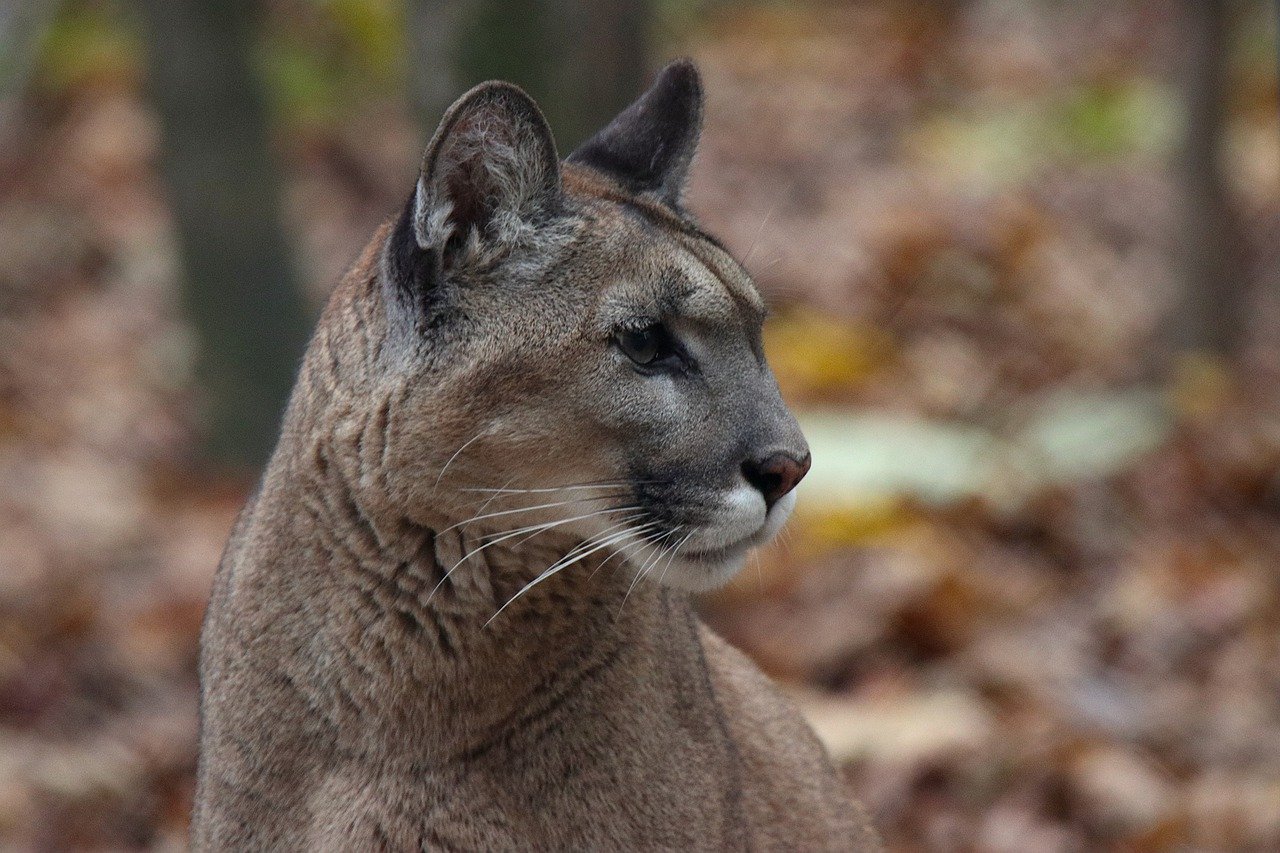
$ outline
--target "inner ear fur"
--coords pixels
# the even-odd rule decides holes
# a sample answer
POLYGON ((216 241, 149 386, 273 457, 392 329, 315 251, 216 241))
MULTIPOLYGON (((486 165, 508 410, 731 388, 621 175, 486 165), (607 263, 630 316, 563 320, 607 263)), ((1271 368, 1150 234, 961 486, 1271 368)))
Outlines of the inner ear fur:
POLYGON ((561 199, 561 176, 554 139, 541 111, 527 94, 510 83, 492 82, 479 85, 462 96, 447 111, 426 150, 415 193, 412 220, 414 236, 419 248, 442 250, 474 240, 505 242, 518 240, 523 233, 556 213, 561 199))
POLYGON ((674 208, 679 208, 701 131, 704 106, 704 95, 699 73, 691 60, 681 59, 670 64, 659 73, 651 87, 600 131, 577 148, 567 159, 603 172, 635 195, 647 194, 674 208))

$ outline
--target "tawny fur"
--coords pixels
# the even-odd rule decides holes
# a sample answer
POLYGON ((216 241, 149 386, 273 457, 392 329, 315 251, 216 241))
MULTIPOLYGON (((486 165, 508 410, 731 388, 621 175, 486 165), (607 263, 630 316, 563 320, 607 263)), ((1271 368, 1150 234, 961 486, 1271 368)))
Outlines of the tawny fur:
MULTIPOLYGON (((588 170, 566 166, 563 189, 578 213, 576 242, 553 256, 555 267, 584 285, 531 296, 527 313, 486 331, 468 363, 439 365, 394 322, 382 254, 391 226, 383 227, 332 295, 304 361, 277 448, 259 490, 240 516, 218 573, 203 635, 201 754, 192 841, 200 850, 875 850, 874 834, 817 740, 794 708, 753 665, 698 622, 686 594, 647 580, 638 584, 607 549, 540 583, 492 620, 496 609, 583 538, 557 529, 496 544, 456 565, 489 534, 518 526, 503 518, 461 525, 478 510, 472 487, 543 482, 570 469, 579 481, 615 476, 610 448, 625 439, 583 416, 595 393, 585 377, 590 351, 566 344, 590 320, 591 281, 618 280, 692 251, 722 278, 715 299, 730 307, 758 298, 728 256, 684 232, 679 217, 653 201, 632 198, 588 170), (403 366, 414 358, 453 380, 431 380, 403 366)), ((479 288, 458 310, 460 316, 482 316, 489 306, 479 288)), ((697 431, 671 440, 697 443, 697 431)))

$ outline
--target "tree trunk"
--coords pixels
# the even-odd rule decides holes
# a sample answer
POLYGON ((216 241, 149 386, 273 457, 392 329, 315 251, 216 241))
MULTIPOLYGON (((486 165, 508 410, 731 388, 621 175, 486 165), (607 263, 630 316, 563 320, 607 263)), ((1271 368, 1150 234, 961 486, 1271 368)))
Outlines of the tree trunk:
POLYGON ((1186 114, 1186 123, 1178 169, 1183 230, 1180 290, 1171 325, 1171 341, 1176 350, 1230 357, 1240 352, 1247 326, 1246 301, 1248 286, 1242 231, 1229 191, 1223 165, 1229 0, 1181 0, 1184 39, 1182 85, 1186 114))
POLYGON ((26 0, 22 3, 0 4, 0 81, 4 81, 0 93, 0 143, 13 145, 12 135, 16 132, 14 117, 27 87, 27 83, 45 36, 60 4, 59 0, 26 0))
POLYGON ((411 0, 408 33, 414 103, 426 132, 430 132, 449 103, 469 87, 487 79, 504 79, 523 87, 539 102, 551 125, 563 156, 639 95, 646 75, 650 2, 638 0, 411 0))
POLYGON ((278 172, 269 153, 266 109, 250 61, 257 6, 249 0, 146 0, 141 4, 149 27, 150 83, 163 124, 165 140, 163 163, 185 268, 184 300, 201 343, 200 374, 207 397, 208 453, 214 460, 239 466, 261 465, 274 445, 281 415, 310 327, 281 225, 278 172))

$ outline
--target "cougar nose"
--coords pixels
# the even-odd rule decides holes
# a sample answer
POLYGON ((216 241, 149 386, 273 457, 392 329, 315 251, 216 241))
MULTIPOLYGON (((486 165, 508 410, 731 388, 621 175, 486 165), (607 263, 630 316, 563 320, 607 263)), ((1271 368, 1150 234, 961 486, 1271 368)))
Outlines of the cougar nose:
POLYGON ((757 460, 751 459, 744 462, 742 468, 746 480, 762 494, 769 508, 794 488, 808 472, 811 464, 811 455, 807 452, 800 460, 784 452, 777 452, 765 458, 757 460))

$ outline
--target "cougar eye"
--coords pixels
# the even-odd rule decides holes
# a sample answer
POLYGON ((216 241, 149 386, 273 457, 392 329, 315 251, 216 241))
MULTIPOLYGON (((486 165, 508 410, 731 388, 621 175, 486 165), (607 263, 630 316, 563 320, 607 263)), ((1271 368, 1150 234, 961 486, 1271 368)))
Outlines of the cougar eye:
POLYGON ((645 327, 632 329, 621 329, 615 335, 615 342, 619 349, 638 366, 645 367, 676 366, 680 361, 680 356, 676 342, 666 328, 660 324, 654 324, 645 327))

